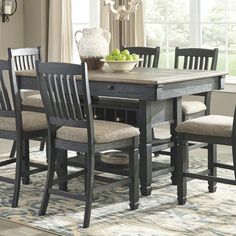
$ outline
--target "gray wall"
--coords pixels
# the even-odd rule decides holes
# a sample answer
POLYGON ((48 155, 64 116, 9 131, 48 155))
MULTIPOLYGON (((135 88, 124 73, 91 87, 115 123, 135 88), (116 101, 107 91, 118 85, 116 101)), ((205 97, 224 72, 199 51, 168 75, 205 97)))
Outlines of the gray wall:
POLYGON ((23 19, 24 27, 24 47, 34 47, 41 46, 42 52, 44 58, 46 57, 47 33, 47 8, 48 0, 24 0, 24 4, 23 11, 24 15, 23 19))
POLYGON ((2 23, 2 21, 0 21, 0 58, 3 59, 7 59, 8 57, 7 52, 7 48, 10 47, 20 47, 24 46, 23 26, 23 0, 18 0, 18 8, 16 13, 11 18, 10 16, 10 21, 6 23, 2 23))
POLYGON ((47 8, 48 0, 18 0, 18 7, 17 11, 14 15, 10 17, 10 21, 6 23, 0 22, 0 59, 7 59, 7 48, 10 47, 14 48, 23 47, 33 47, 42 46, 42 52, 44 58, 46 56, 47 34, 47 8))

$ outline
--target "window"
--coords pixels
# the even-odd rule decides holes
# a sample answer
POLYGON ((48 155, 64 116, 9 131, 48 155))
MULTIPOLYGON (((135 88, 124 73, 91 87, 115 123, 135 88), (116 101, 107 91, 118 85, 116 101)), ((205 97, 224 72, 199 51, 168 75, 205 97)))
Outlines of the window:
MULTIPOLYGON (((73 37, 78 30, 82 30, 85 28, 99 27, 99 1, 93 0, 72 0, 72 19, 73 37)), ((73 40, 73 61, 76 62, 80 62, 80 61, 76 45, 75 40, 73 40)))
POLYGON ((189 9, 189 1, 183 0, 145 0, 144 3, 144 14, 145 16, 144 21, 146 37, 146 42, 147 46, 161 46, 161 55, 159 63, 159 67, 173 67, 174 48, 177 46, 188 47, 189 45, 189 26, 190 22, 189 9))
POLYGON ((236 1, 234 0, 181 0, 144 0, 145 8, 144 17, 146 45, 149 46, 160 46, 161 48, 160 67, 166 67, 173 68, 174 56, 174 49, 176 46, 185 47, 190 47, 219 48, 219 53, 218 70, 227 70, 231 76, 236 76, 236 69, 235 65, 236 61, 236 17, 235 13, 236 9, 236 1))
POLYGON ((227 70, 231 76, 236 76, 236 69, 235 65, 236 61, 236 18, 235 14, 236 6, 236 0, 207 0, 207 5, 205 0, 203 6, 203 0, 201 0, 201 16, 200 25, 201 23, 202 45, 204 47, 218 47, 220 51, 219 57, 218 68, 222 70, 227 70))

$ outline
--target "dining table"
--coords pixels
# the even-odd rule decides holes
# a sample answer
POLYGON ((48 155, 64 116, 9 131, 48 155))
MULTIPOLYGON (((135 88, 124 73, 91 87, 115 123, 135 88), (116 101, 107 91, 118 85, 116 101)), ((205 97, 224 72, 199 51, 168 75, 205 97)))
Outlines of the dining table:
MULTIPOLYGON (((135 124, 140 130, 140 144, 139 148, 140 158, 140 186, 141 194, 146 196, 151 194, 152 186, 152 180, 153 176, 170 172, 172 173, 171 179, 173 184, 176 184, 176 176, 175 165, 177 150, 177 135, 174 128, 182 121, 182 116, 181 97, 187 95, 209 93, 215 90, 220 90, 224 88, 224 81, 226 73, 212 70, 208 71, 175 69, 143 68, 135 67, 131 72, 114 72, 108 67, 104 66, 103 70, 89 70, 88 74, 90 90, 91 95, 94 99, 94 105, 99 104, 100 98, 107 98, 106 102, 100 102, 100 106, 109 107, 109 109, 115 108, 119 110, 129 110, 129 108, 136 112, 135 124), (170 148, 170 165, 165 168, 157 168, 155 173, 151 153, 162 150, 170 148), (155 140, 153 137, 153 128, 164 122, 170 122, 171 137, 163 140, 155 140)), ((39 90, 35 71, 20 71, 16 72, 19 88, 22 89, 39 90)), ((81 78, 78 76, 77 83, 80 92, 82 94, 81 78)))

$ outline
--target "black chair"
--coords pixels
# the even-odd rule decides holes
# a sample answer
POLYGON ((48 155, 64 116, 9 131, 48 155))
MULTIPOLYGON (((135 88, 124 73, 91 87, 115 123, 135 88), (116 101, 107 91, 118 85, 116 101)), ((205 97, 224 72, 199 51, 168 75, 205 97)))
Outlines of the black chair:
POLYGON ((122 50, 127 49, 129 50, 130 54, 132 54, 134 53, 139 55, 139 57, 144 59, 143 61, 139 62, 138 67, 151 67, 156 68, 158 67, 160 51, 160 47, 126 47, 122 47, 122 50))
MULTIPOLYGON (((175 52, 175 59, 174 68, 177 69, 200 70, 216 70, 218 58, 218 48, 213 49, 195 48, 182 48, 176 47, 175 52)), ((205 92, 207 93, 194 94, 203 98, 204 102, 200 101, 188 100, 182 101, 182 117, 183 121, 190 119, 208 115, 210 114, 211 92, 205 92)), ((201 148, 207 145, 204 143, 188 143, 188 151, 193 150, 197 148, 201 148)))
MULTIPOLYGON (((35 61, 37 60, 41 60, 40 46, 36 48, 18 48, 12 49, 14 48, 8 48, 8 55, 9 59, 12 59, 14 66, 14 70, 17 71, 31 70, 35 70, 35 61)), ((24 95, 23 98, 23 102, 22 100, 23 109, 26 110, 40 112, 44 112, 44 110, 40 94, 39 93, 37 94, 29 95, 25 97, 24 95)), ((14 141, 10 157, 14 157, 15 154, 16 144, 14 141)), ((40 151, 44 150, 45 141, 41 141, 40 146, 40 151)))
MULTIPOLYGON (((139 186, 138 175, 139 171, 138 156, 138 140, 139 130, 129 125, 99 120, 93 120, 92 108, 87 71, 87 65, 83 63, 80 65, 60 63, 41 63, 37 62, 37 75, 41 93, 47 117, 49 130, 49 155, 48 172, 44 195, 39 213, 39 215, 45 215, 50 196, 50 194, 56 194, 71 198, 86 201, 83 227, 88 227, 90 222, 91 206, 92 202, 94 178, 95 160, 95 154, 103 150, 126 148, 129 152, 129 178, 119 181, 115 184, 129 183, 130 208, 133 210, 138 208, 139 202, 139 186), (64 175, 61 174, 57 180, 53 180, 56 159, 55 158, 57 150, 63 151, 68 150, 85 153, 84 166, 84 170, 67 175, 67 171, 61 171, 64 175), (85 173, 85 194, 74 194, 53 188, 53 184, 65 182, 67 180, 85 173), (82 97, 84 106, 84 113, 82 110, 80 101, 79 92, 82 97), (82 81, 77 79, 76 76, 82 77, 82 81)), ((114 188, 114 182, 110 185, 114 188)), ((65 161, 64 168, 67 168, 65 161)))
POLYGON ((20 189, 20 185, 21 179, 24 184, 29 184, 30 179, 28 178, 31 174, 46 170, 48 166, 37 163, 31 163, 29 160, 29 140, 33 138, 41 137, 45 137, 47 134, 47 123, 45 114, 41 113, 32 112, 26 111, 21 111, 21 99, 20 92, 18 88, 16 77, 14 72, 11 68, 11 61, 6 61, 0 60, 0 138, 7 139, 16 141, 16 158, 12 158, 7 160, 1 161, 0 166, 5 166, 16 162, 15 175, 15 179, 10 178, 2 176, 0 176, 0 181, 14 184, 14 190, 12 203, 12 207, 17 207, 18 203, 20 189), (9 74, 11 91, 8 90, 5 84, 4 80, 5 72, 9 74), (30 170, 30 166, 37 167, 37 169, 30 170))
MULTIPOLYGON (((186 203, 187 187, 187 178, 204 180, 208 181, 208 186, 209 192, 216 192, 216 182, 228 184, 236 185, 236 109, 233 117, 222 116, 216 115, 209 115, 185 121, 177 126, 176 130, 178 134, 178 138, 177 171, 177 181, 178 189, 177 193, 178 197, 178 203, 181 205, 186 203), (201 173, 192 173, 188 168, 187 151, 188 151, 186 143, 190 141, 203 142, 208 143, 208 169, 205 174, 201 173), (233 165, 224 164, 217 161, 217 157, 216 146, 218 144, 227 145, 232 146, 233 161, 233 165), (231 179, 223 177, 217 177, 217 168, 221 168, 231 170, 233 170, 235 179, 231 179)), ((194 184, 191 180, 189 183, 194 184)))
MULTIPOLYGON (((174 68, 177 69, 200 70, 216 70, 218 58, 218 48, 213 49, 195 48, 182 48, 176 47, 175 52, 175 57, 174 68), (181 63, 179 63, 182 62, 182 66, 181 63)), ((200 96, 204 96, 204 102, 196 101, 183 101, 182 104, 183 116, 183 120, 187 120, 193 118, 205 115, 206 114, 210 114, 210 105, 211 93, 210 93, 198 94, 196 95, 200 96)))

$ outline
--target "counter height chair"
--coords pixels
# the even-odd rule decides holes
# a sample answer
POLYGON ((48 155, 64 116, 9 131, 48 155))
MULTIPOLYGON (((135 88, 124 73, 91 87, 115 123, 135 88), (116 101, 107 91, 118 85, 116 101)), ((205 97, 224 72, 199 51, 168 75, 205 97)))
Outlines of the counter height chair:
MULTIPOLYGON (((139 171, 138 156, 138 142, 139 130, 129 125, 115 122, 111 122, 99 120, 93 120, 92 108, 87 71, 87 66, 84 62, 80 65, 60 63, 41 63, 37 62, 37 77, 39 82, 41 94, 47 116, 49 131, 49 157, 48 172, 44 195, 39 213, 39 215, 45 215, 51 193, 84 201, 85 201, 85 210, 83 228, 89 227, 92 201, 94 180, 95 158, 95 153, 111 149, 115 149, 126 148, 129 152, 129 177, 112 184, 110 186, 114 188, 114 184, 129 183, 129 192, 130 208, 133 210, 139 207, 139 186, 138 175, 139 171), (55 169, 56 156, 55 154, 57 150, 63 151, 68 150, 85 153, 85 158, 84 169, 67 175, 66 173, 55 180, 53 180, 55 169), (75 194, 53 188, 53 185, 78 176, 79 175, 85 175, 85 189, 84 194, 79 193, 75 194), (84 108, 83 114, 80 103, 79 91, 83 100, 84 108)), ((108 183, 105 188, 109 187, 108 183)), ((104 188, 99 188, 100 191, 104 188)))
MULTIPOLYGON (((175 52, 175 57, 174 68, 177 69, 200 70, 216 70, 218 57, 218 48, 213 49, 195 48, 182 48, 176 47, 175 52)), ((210 105, 211 93, 206 93, 204 94, 196 94, 200 96, 204 96, 204 102, 198 101, 182 101, 183 120, 186 120, 197 117, 202 116, 206 114, 210 114, 210 105)))
MULTIPOLYGON (((14 70, 17 71, 31 70, 35 70, 35 61, 37 60, 41 60, 40 46, 36 48, 8 48, 8 55, 9 59, 12 59, 14 66, 14 70)), ((39 92, 35 94, 34 90, 32 95, 32 91, 24 91, 22 95, 22 99, 23 109, 26 110, 39 112, 43 112, 44 110, 42 100, 39 92)), ((14 141, 10 156, 13 157, 15 153, 16 145, 14 141)), ((41 141, 40 146, 40 147, 41 152, 44 148, 45 141, 41 141)))
MULTIPOLYGON (((208 186, 209 192, 216 192, 216 182, 228 184, 236 185, 236 109, 233 117, 222 116, 216 115, 209 115, 189 120, 179 124, 176 129, 178 134, 177 169, 177 181, 178 189, 177 193, 178 197, 178 204, 185 204, 187 197, 187 181, 186 183, 187 178, 204 180, 208 181, 208 186), (208 143, 208 170, 206 174, 198 173, 192 173, 188 168, 187 159, 187 155, 188 149, 185 143, 190 141, 203 142, 208 143), (232 146, 233 161, 233 165, 229 165, 224 163, 219 163, 217 160, 216 144, 227 145, 232 146), (234 179, 224 178, 226 177, 217 177, 217 168, 221 168, 231 170, 234 172, 234 179)), ((191 181, 188 183, 194 185, 194 182, 191 181)))
MULTIPOLYGON (((174 68, 177 69, 200 70, 216 70, 218 58, 218 48, 213 49, 195 48, 182 48, 176 47, 175 52, 175 59, 174 68)), ((194 94, 202 97, 204 101, 198 101, 190 100, 192 101, 182 100, 182 117, 183 121, 190 119, 199 117, 210 114, 211 92, 208 92, 200 94, 194 94)), ((188 149, 191 150, 198 148, 204 147, 207 145, 203 143, 189 143, 188 149)))
MULTIPOLYGON (((14 70, 12 70, 11 61, 6 61, 0 60, 0 138, 11 140, 14 140, 16 143, 16 157, 5 160, 0 162, 0 166, 5 166, 16 162, 15 173, 15 178, 4 177, 4 171, 1 171, 0 181, 14 184, 14 190, 12 203, 12 207, 17 207, 18 203, 20 189, 20 185, 21 179, 24 184, 29 184, 29 175, 47 170, 47 166, 39 163, 31 163, 29 160, 29 140, 33 138, 41 137, 45 137, 47 134, 47 123, 45 114, 41 113, 26 111, 22 111, 21 107, 21 99, 20 92, 18 88, 16 77, 14 70), (7 78, 7 74, 10 81, 10 90, 6 88, 5 82, 7 78), (38 168, 30 170, 30 166, 36 167, 38 168)), ((12 66, 14 66, 13 62, 12 66)))

